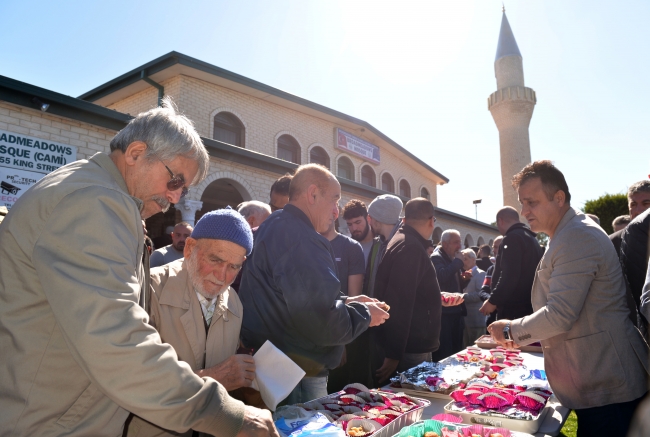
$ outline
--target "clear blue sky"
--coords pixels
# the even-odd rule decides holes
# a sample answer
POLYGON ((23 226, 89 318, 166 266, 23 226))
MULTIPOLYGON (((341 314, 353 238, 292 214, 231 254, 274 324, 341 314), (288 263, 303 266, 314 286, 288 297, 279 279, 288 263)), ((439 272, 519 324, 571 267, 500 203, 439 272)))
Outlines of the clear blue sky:
MULTIPOLYGON (((64 1, 58 2, 3 0, 0 4, 4 32, 0 42, 0 74, 62 93, 76 96, 170 51, 175 50, 367 121, 451 179, 449 184, 438 188, 438 206, 474 217, 473 199, 483 198, 478 219, 491 223, 502 201, 497 131, 485 101, 496 88, 493 65, 501 17, 501 0, 356 1, 352 0, 238 1, 64 1)), ((619 193, 650 173, 650 25, 650 2, 643 0, 602 1, 506 0, 506 11, 524 60, 525 84, 537 91, 538 101, 530 127, 532 159, 551 159, 565 173, 576 207, 605 193, 619 193)))

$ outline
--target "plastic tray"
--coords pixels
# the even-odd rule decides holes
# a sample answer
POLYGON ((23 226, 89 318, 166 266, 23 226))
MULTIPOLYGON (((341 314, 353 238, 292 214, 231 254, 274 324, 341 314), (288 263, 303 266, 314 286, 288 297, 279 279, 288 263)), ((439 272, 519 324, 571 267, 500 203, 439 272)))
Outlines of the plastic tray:
POLYGON ((427 399, 432 399, 430 398, 439 399, 450 400, 451 398, 449 394, 447 394, 436 392, 428 391, 406 387, 396 387, 388 386, 384 387, 396 392, 403 392, 411 397, 419 397, 427 399))
MULTIPOLYGON (((510 430, 511 432, 511 436, 514 437, 533 437, 533 435, 528 433, 518 431, 510 430)), ((470 425, 471 424, 461 423, 452 423, 444 422, 444 421, 441 423, 455 427, 465 427, 470 425)), ((399 437, 399 432, 393 436, 394 437, 399 437)), ((486 425, 489 426, 491 425, 486 425)), ((506 428, 508 427, 503 427, 506 428)))
MULTIPOLYGON (((485 349, 495 349, 498 345, 492 338, 490 335, 483 335, 476 340, 475 343, 478 347, 485 349)), ((523 352, 527 352, 540 353, 544 352, 541 345, 537 346, 534 342, 532 345, 522 346, 518 349, 523 352)))
MULTIPOLYGON (((390 437, 398 433, 402 428, 420 420, 423 414, 424 408, 430 406, 430 402, 427 400, 408 395, 420 405, 420 406, 399 416, 394 420, 371 435, 374 437, 390 437)), ((320 398, 314 400, 318 402, 339 394, 342 392, 338 392, 333 394, 320 398)), ((394 395, 402 390, 395 392, 385 392, 377 389, 378 394, 394 395)))
POLYGON ((443 407, 446 413, 457 415, 463 417, 463 423, 473 424, 475 423, 495 427, 501 427, 506 428, 512 431, 517 431, 530 434, 535 434, 539 429, 551 407, 547 404, 535 420, 528 420, 512 419, 503 417, 480 415, 476 414, 453 411, 448 408, 455 401, 452 401, 443 407))

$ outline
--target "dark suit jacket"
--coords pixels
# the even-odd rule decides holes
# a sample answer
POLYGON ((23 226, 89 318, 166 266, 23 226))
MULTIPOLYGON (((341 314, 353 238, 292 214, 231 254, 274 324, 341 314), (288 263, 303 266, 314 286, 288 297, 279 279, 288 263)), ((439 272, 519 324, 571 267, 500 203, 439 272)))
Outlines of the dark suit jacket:
POLYGON ((625 230, 626 229, 621 230, 613 233, 609 235, 609 237, 616 250, 617 255, 621 256, 620 255, 620 251, 622 238, 622 235, 625 230))
POLYGON ((622 236, 619 256, 623 270, 623 272, 629 283, 631 292, 638 309, 640 305, 640 298, 645 281, 648 264, 649 247, 650 209, 633 219, 622 232, 622 236))
POLYGON ((513 225, 507 230, 499 250, 499 264, 496 268, 492 280, 492 292, 489 302, 497 306, 498 318, 513 319, 533 313, 531 302, 531 290, 537 266, 544 252, 535 237, 535 233, 522 223, 518 223, 513 225))

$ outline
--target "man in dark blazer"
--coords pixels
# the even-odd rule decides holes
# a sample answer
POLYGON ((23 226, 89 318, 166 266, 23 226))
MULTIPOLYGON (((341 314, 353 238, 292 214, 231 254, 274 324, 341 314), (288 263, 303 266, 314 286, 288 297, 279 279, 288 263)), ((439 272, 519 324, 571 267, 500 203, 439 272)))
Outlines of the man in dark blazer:
POLYGON ((629 311, 626 301, 626 287, 615 250, 604 231, 585 215, 570 206, 570 193, 563 174, 549 161, 537 161, 528 165, 513 178, 513 186, 517 189, 523 215, 529 222, 532 230, 549 234, 549 245, 538 267, 532 293, 533 314, 514 320, 498 320, 487 328, 497 342, 507 347, 517 347, 541 340, 544 353, 544 365, 551 388, 562 405, 575 411, 578 418, 578 436, 613 435, 626 436, 635 409, 648 390, 648 345, 628 317, 629 311))
POLYGON ((497 227, 504 237, 499 251, 497 273, 493 278, 491 297, 481 306, 481 312, 488 317, 496 308, 498 312, 498 318, 515 319, 532 313, 530 294, 537 266, 543 254, 543 250, 536 238, 536 234, 527 226, 520 222, 518 212, 509 205, 499 210, 496 217, 497 227))

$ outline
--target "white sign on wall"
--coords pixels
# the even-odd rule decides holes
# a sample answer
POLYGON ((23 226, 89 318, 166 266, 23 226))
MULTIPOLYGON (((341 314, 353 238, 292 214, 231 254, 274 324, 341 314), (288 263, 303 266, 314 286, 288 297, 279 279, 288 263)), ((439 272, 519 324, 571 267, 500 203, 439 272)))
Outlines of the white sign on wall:
POLYGON ((336 128, 336 147, 339 149, 344 150, 350 153, 377 164, 380 164, 380 151, 379 147, 349 133, 339 128, 336 128))
POLYGON ((0 130, 0 204, 10 209, 20 196, 45 175, 71 162, 76 161, 77 147, 58 143, 37 138, 0 130))

